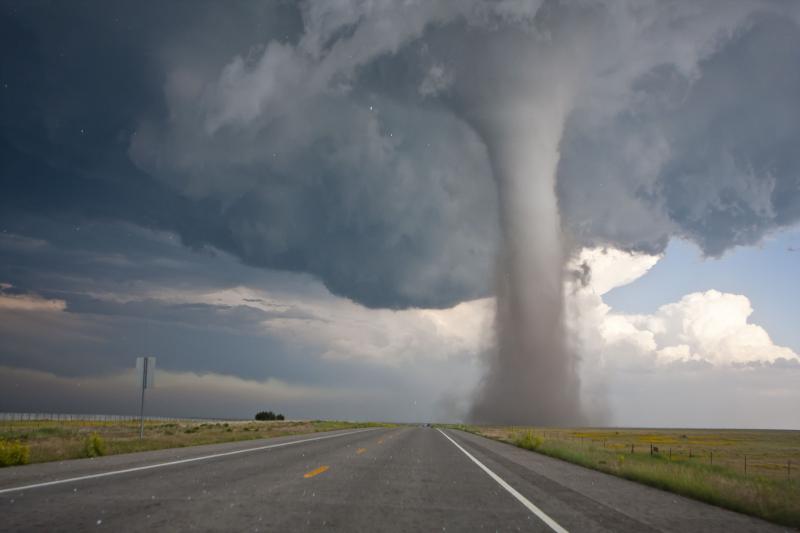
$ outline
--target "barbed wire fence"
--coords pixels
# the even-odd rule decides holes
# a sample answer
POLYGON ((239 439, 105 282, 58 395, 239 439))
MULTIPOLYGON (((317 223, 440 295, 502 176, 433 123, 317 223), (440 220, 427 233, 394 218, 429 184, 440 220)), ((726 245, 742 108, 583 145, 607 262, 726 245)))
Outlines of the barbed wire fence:
MULTIPOLYGON (((138 422, 140 418, 136 415, 69 413, 42 413, 20 412, 0 412, 0 426, 5 425, 7 426, 25 422, 76 422, 131 423, 138 422)), ((157 416, 144 416, 145 421, 152 422, 177 423, 183 422, 212 423, 237 422, 247 421, 251 419, 234 418, 175 417, 157 416)))
MULTIPOLYGON (((759 475, 771 477, 782 477, 788 480, 800 480, 800 462, 784 456, 773 456, 768 453, 735 453, 722 447, 718 448, 700 444, 669 444, 626 440, 625 437, 603 438, 575 435, 570 431, 560 430, 529 430, 532 434, 546 439, 566 442, 581 448, 595 448, 621 455, 647 455, 676 462, 689 461, 728 468, 746 475, 759 475)), ((527 431, 523 427, 516 431, 527 431)))

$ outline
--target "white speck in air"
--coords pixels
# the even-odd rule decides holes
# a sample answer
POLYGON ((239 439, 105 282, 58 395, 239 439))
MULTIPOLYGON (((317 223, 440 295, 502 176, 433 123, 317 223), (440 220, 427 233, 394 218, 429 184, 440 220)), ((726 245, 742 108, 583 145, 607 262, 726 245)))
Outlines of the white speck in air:
POLYGON ((102 523, 102 519, 98 519, 96 523, 97 525, 101 525, 102 523))

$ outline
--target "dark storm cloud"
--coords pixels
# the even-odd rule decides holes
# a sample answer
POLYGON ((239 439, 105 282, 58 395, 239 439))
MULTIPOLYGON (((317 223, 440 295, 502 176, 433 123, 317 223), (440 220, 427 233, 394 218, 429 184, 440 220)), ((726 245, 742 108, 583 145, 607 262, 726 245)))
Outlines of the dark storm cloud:
POLYGON ((577 111, 568 125, 562 147, 562 162, 558 178, 563 218, 577 240, 587 244, 607 243, 654 253, 663 251, 670 237, 676 235, 695 241, 708 255, 719 255, 732 246, 756 244, 765 234, 800 220, 800 158, 796 149, 800 133, 800 70, 800 28, 794 19, 757 11, 698 64, 698 72, 683 73, 671 65, 658 65, 637 78, 632 85, 633 104, 599 125, 591 121, 590 113, 577 111))
MULTIPOLYGON (((275 378, 290 382, 318 385, 336 381, 338 387, 367 382, 387 385, 394 382, 391 370, 357 361, 327 361, 320 354, 327 348, 297 339, 295 343, 268 328, 271 321, 296 321, 311 329, 325 318, 288 303, 272 306, 262 300, 260 309, 253 306, 191 302, 186 303, 146 297, 150 292, 164 296, 165 291, 186 289, 195 300, 199 292, 230 288, 232 280, 257 288, 261 282, 297 297, 319 293, 319 288, 308 287, 307 281, 287 279, 282 273, 266 277, 258 270, 242 265, 226 254, 211 258, 200 256, 174 243, 155 243, 160 259, 144 265, 134 261, 140 250, 114 256, 112 268, 104 252, 63 249, 51 243, 21 243, 22 238, 0 238, 3 282, 16 284, 0 288, 0 366, 27 368, 71 377, 111 375, 131 369, 135 358, 144 354, 157 354, 160 368, 175 372, 189 369, 197 373, 214 373, 258 380, 275 378), (10 306, 3 296, 27 297, 35 306, 10 306), (13 256, 6 255, 10 239, 17 248, 13 256), (19 272, 18 280, 8 277, 7 272, 19 272), (199 261, 204 266, 193 272, 193 266, 199 261)), ((133 241, 144 248, 145 234, 133 241)), ((89 226, 81 230, 91 236, 96 230, 89 226)))
POLYGON ((324 292, 323 288, 309 282, 308 276, 249 268, 231 261, 230 255, 208 248, 193 249, 182 246, 177 235, 144 229, 132 224, 82 220, 66 225, 63 220, 21 215, 13 211, 10 216, 0 218, 3 227, 16 227, 24 229, 28 235, 24 236, 0 230, 0 278, 16 288, 38 293, 50 298, 83 297, 86 293, 114 295, 127 300, 147 297, 146 293, 158 295, 162 290, 211 291, 229 287, 242 286, 298 295, 317 295, 324 292))
POLYGON ((117 302, 88 298, 72 297, 69 302, 69 311, 76 313, 98 314, 105 316, 134 318, 167 324, 193 325, 199 327, 258 333, 259 326, 270 320, 278 319, 301 320, 316 320, 313 315, 296 311, 268 311, 244 305, 216 305, 200 303, 165 304, 159 300, 148 299, 126 302, 117 302))
MULTIPOLYGON (((302 353, 298 346, 288 347, 278 338, 269 334, 262 325, 266 322, 278 318, 309 321, 315 318, 293 310, 268 312, 250 307, 193 303, 175 303, 150 299, 142 299, 124 302, 93 298, 76 292, 50 291, 61 298, 44 302, 64 302, 62 310, 0 306, 2 345, 0 349, 0 364, 46 371, 68 376, 82 376, 114 373, 130 368, 135 357, 145 354, 159 354, 162 368, 175 370, 192 369, 197 372, 212 372, 261 379, 273 376, 314 381, 327 371, 320 364, 312 365, 317 353, 302 353)), ((62 276, 72 276, 73 291, 82 281, 81 291, 95 291, 91 279, 80 278, 80 273, 61 271, 62 276)), ((4 290, 2 294, 21 294, 38 299, 36 293, 12 288, 4 290)))
MULTIPOLYGON (((398 383, 388 372, 323 359, 320 347, 289 346, 257 329, 260 323, 283 319, 306 320, 300 311, 265 311, 255 297, 246 305, 179 303, 150 296, 176 289, 195 293, 238 286, 283 288, 286 292, 325 291, 307 281, 313 275, 333 292, 372 307, 444 307, 490 293, 497 256, 529 253, 528 263, 551 258, 546 269, 520 268, 502 291, 538 312, 526 314, 510 307, 508 320, 533 340, 512 349, 519 361, 500 369, 525 389, 540 353, 536 339, 552 336, 562 344, 560 305, 531 295, 544 282, 550 295, 561 295, 561 247, 600 244, 658 252, 674 235, 693 239, 710 255, 753 242, 800 219, 798 20, 796 2, 679 2, 487 2, 461 0, 404 4, 393 2, 167 2, 14 2, 0 0, 0 282, 13 284, 7 291, 66 302, 64 311, 7 311, 0 363, 72 375, 119 371, 138 355, 157 352, 167 368, 293 380, 398 383), (545 161, 557 170, 557 210, 544 220, 539 209, 511 213, 507 206, 550 194, 509 194, 499 207, 497 184, 549 184, 554 173, 532 172, 545 161), (527 150, 533 126, 540 128, 548 149, 527 150), (549 228, 548 248, 528 239, 549 228), (541 65, 540 58, 580 58, 541 65), (541 98, 524 98, 532 86, 541 98), (176 235, 185 249, 168 242, 176 235), (559 221, 568 235, 562 244, 559 221)), ((538 376, 574 398, 575 385, 538 376)), ((550 350, 568 363, 573 354, 550 350)))
POLYGON ((3 6, 2 134, 1 141, 4 228, 15 233, 27 234, 17 219, 28 212, 57 218, 67 226, 94 220, 124 220, 141 226, 176 231, 185 244, 197 248, 207 245, 229 252, 251 265, 310 273, 322 279, 331 290, 374 307, 446 306, 486 293, 492 246, 494 202, 480 144, 466 127, 448 116, 409 111, 374 97, 383 114, 379 125, 364 108, 344 98, 332 98, 309 109, 305 119, 323 132, 286 148, 280 141, 287 133, 279 128, 239 133, 222 131, 214 137, 177 137, 162 129, 182 117, 167 94, 193 76, 208 84, 236 54, 259 55, 262 44, 296 40, 300 15, 294 4, 277 2, 261 9, 249 3, 227 4, 224 9, 215 4, 171 3, 165 10, 133 9, 125 3, 83 4, 77 9, 60 5, 12 3, 3 6), (140 152, 135 166, 128 155, 132 141, 134 148, 153 143, 195 162, 185 178, 164 155, 164 165, 156 165, 140 152), (213 182, 211 190, 197 191, 197 179, 213 182), (451 167, 440 167, 441 157, 454 159, 451 167), (360 135, 363 151, 350 150, 360 135), (375 132, 358 130, 371 121, 375 132), (181 180, 192 180, 193 186, 183 188, 181 180))
MULTIPOLYGON (((219 4, 175 3, 134 7, 124 2, 76 4, 4 2, 2 16, 2 134, 0 138, 4 227, 25 235, 17 220, 26 213, 43 214, 73 226, 87 220, 121 220, 178 233, 185 244, 198 249, 208 244, 256 266, 312 273, 334 292, 377 307, 443 306, 487 294, 497 239, 497 206, 485 148, 467 123, 453 113, 448 87, 469 81, 463 49, 479 25, 490 29, 480 35, 488 39, 504 25, 533 24, 536 9, 497 8, 499 15, 470 5, 444 3, 414 12, 419 17, 390 32, 369 33, 370 9, 355 3, 337 10, 284 2, 219 4), (301 39, 312 54, 335 56, 352 40, 377 46, 378 51, 353 60, 343 73, 296 52, 301 39), (303 81, 316 68, 332 70, 319 88, 303 81), (273 117, 260 99, 282 97, 285 109, 273 117), (281 77, 271 78, 275 61, 281 77)), ((731 246, 756 242, 767 231, 794 223, 799 217, 796 101, 798 26, 793 18, 756 12, 735 22, 732 34, 699 61, 696 72, 657 58, 616 91, 633 103, 599 120, 596 116, 604 100, 588 98, 571 114, 564 134, 558 185, 563 221, 577 243, 606 243, 658 252, 675 233, 693 239, 712 255, 731 246)), ((736 2, 726 12, 747 11, 736 2)))
POLYGON ((378 419, 389 417, 408 420, 412 398, 430 410, 438 376, 454 374, 448 363, 425 361, 424 384, 418 381, 419 370, 398 373, 394 367, 362 360, 329 360, 322 355, 329 347, 270 330, 270 322, 296 322, 311 333, 328 318, 292 304, 296 299, 330 297, 319 283, 310 282, 307 276, 269 272, 245 266, 223 252, 213 256, 189 250, 163 234, 154 233, 126 225, 87 224, 78 231, 71 227, 52 241, 0 233, 0 340, 1 410, 77 412, 132 413, 138 404, 132 370, 135 357, 145 354, 158 356, 159 382, 150 402, 153 412, 165 415, 246 417, 266 405, 297 416, 378 419), (278 295, 277 303, 267 297, 240 299, 258 307, 224 304, 214 293, 243 284, 249 288, 268 287, 270 295, 278 295), (191 303, 177 303, 168 292, 183 290, 191 303), (113 253, 113 237, 126 235, 124 248, 113 253), (207 292, 217 304, 196 302, 207 292), (290 293, 288 302, 279 298, 290 293))
MULTIPOLYGON (((54 237, 49 241, 0 232, 0 366, 32 369, 72 378, 112 376, 131 369, 135 358, 147 353, 158 356, 160 369, 173 372, 212 373, 259 381, 275 378, 284 382, 317 387, 374 387, 384 390, 416 390, 415 376, 398 373, 395 365, 379 358, 327 358, 331 346, 314 335, 322 328, 347 327, 347 318, 337 313, 337 301, 319 284, 306 275, 272 272, 243 265, 233 257, 219 252, 213 255, 188 249, 167 234, 143 230, 129 224, 87 224, 79 228, 54 226, 52 221, 25 220, 26 227, 54 237), (4 300, 3 295, 29 299, 22 302, 4 300)), ((376 349, 385 350, 391 339, 377 326, 362 338, 376 349)), ((56 395, 43 394, 49 410, 60 402, 56 395)), ((436 362, 426 361, 426 373, 433 381, 436 362)), ((433 387, 427 392, 417 391, 421 399, 439 388, 433 387)), ((414 341, 425 350, 425 340, 417 337, 414 341)), ((343 336, 334 332, 322 334, 343 336)))

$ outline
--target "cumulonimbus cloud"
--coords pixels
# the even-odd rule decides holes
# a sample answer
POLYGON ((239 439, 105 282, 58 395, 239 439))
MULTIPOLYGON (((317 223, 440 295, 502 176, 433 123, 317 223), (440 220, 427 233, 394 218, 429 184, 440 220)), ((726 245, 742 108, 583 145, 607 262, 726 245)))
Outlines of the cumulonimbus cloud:
POLYGON ((800 122, 793 52, 800 40, 796 2, 716 1, 501 2, 300 2, 292 5, 173 7, 169 14, 114 8, 107 15, 146 29, 157 15, 159 31, 142 31, 134 42, 123 33, 102 32, 103 55, 66 28, 84 27, 89 15, 76 8, 46 19, 34 4, 3 20, 3 34, 37 53, 24 62, 8 48, 3 60, 10 77, 28 81, 6 87, 3 157, 3 209, 103 219, 114 218, 178 233, 192 247, 211 245, 257 266, 312 273, 334 292, 373 307, 445 307, 490 294, 498 234, 498 205, 486 147, 454 99, 482 75, 471 42, 500 43, 510 31, 528 32, 531 46, 546 45, 556 29, 582 28, 590 55, 561 139, 557 182, 560 216, 570 239, 578 246, 606 245, 657 253, 676 235, 697 242, 707 254, 717 255, 732 246, 757 242, 762 236, 800 219, 799 159, 795 147, 800 122), (100 65, 115 87, 99 94, 93 81, 71 75, 68 66, 100 65), (50 41, 68 41, 80 52, 70 64, 61 64, 50 41), (146 212, 131 204, 147 203, 146 212), (63 157, 28 157, 60 153, 63 157))
MULTIPOLYGON (((800 160, 795 143, 800 134, 800 82, 794 74, 800 36, 798 4, 744 0, 693 1, 458 1, 397 3, 353 0, 268 6, 258 14, 268 29, 252 25, 253 8, 231 8, 218 16, 164 18, 164 31, 128 37, 102 34, 103 51, 84 42, 69 41, 81 52, 65 63, 52 43, 80 34, 71 28, 89 18, 86 11, 41 18, 34 5, 2 20, 2 35, 15 45, 2 47, 9 78, 23 80, 4 89, 5 118, 2 151, 2 223, 23 234, 30 217, 59 215, 72 222, 115 219, 174 232, 189 246, 221 249, 254 266, 312 274, 334 293, 373 308, 447 307, 491 295, 500 255, 525 249, 543 220, 508 215, 516 199, 546 199, 550 267, 518 274, 509 293, 536 292, 524 273, 537 272, 536 281, 560 291, 559 261, 584 246, 606 246, 658 255, 675 235, 694 241, 710 256, 752 242, 800 220, 800 160), (525 182, 529 165, 544 180, 535 194, 500 197, 497 185, 525 182), (86 65, 107 75, 113 90, 72 74, 86 65), (527 135, 538 128, 548 132, 545 149, 526 150, 527 135), (15 54, 19 41, 32 57, 15 54), (499 142, 497 133, 522 140, 499 142)), ((655 341, 662 358, 713 358, 713 347, 694 332, 680 330, 677 340, 655 341)), ((712 304, 714 294, 703 294, 662 312, 661 323, 712 304)), ((759 338, 757 331, 741 327, 746 306, 726 296, 743 337, 759 338)), ((613 315, 637 339, 655 335, 637 321, 613 315)), ((542 319, 561 331, 560 305, 542 319)), ((153 11, 126 21, 150 28, 153 11)))
POLYGON ((579 342, 584 361, 590 367, 605 366, 609 368, 636 368, 646 371, 673 364, 698 363, 719 367, 734 367, 738 365, 773 363, 779 360, 800 360, 800 356, 791 349, 774 343, 765 328, 749 321, 753 308, 746 295, 721 292, 713 289, 687 294, 677 301, 660 305, 652 314, 626 314, 615 311, 603 301, 603 295, 615 288, 629 284, 644 275, 660 258, 656 256, 605 248, 582 250, 571 262, 571 269, 579 271, 582 264, 592 271, 588 279, 577 279, 570 283, 567 290, 572 293, 569 324, 579 342))
POLYGON ((518 9, 505 2, 437 2, 403 6, 390 2, 308 3, 302 9, 303 29, 295 42, 266 38, 261 49, 235 55, 218 71, 176 64, 168 74, 164 92, 170 118, 144 121, 132 138, 130 154, 140 168, 194 199, 214 199, 231 239, 218 244, 252 264, 312 272, 334 291, 372 306, 444 306, 487 294, 497 235, 497 211, 487 153, 459 94, 485 84, 483 64, 469 42, 508 43, 507 34, 522 29, 532 35, 525 46, 546 48, 552 35, 580 31, 587 62, 564 129, 557 185, 563 223, 576 245, 605 244, 657 254, 675 234, 696 241, 708 254, 718 254, 730 246, 755 242, 766 233, 800 218, 796 155, 792 143, 797 137, 797 86, 783 42, 800 40, 796 8, 743 1, 686 3, 601 2, 591 7, 571 2, 538 2, 518 9))

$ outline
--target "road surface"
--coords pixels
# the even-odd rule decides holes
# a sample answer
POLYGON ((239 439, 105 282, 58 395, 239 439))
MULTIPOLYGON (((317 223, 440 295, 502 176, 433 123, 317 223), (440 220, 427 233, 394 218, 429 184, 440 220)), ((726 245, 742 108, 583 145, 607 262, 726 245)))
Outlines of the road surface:
POLYGON ((631 532, 669 531, 691 532, 784 531, 768 523, 462 432, 419 427, 399 427, 335 432, 105 457, 0 469, 0 531, 323 531, 598 531, 631 532))

